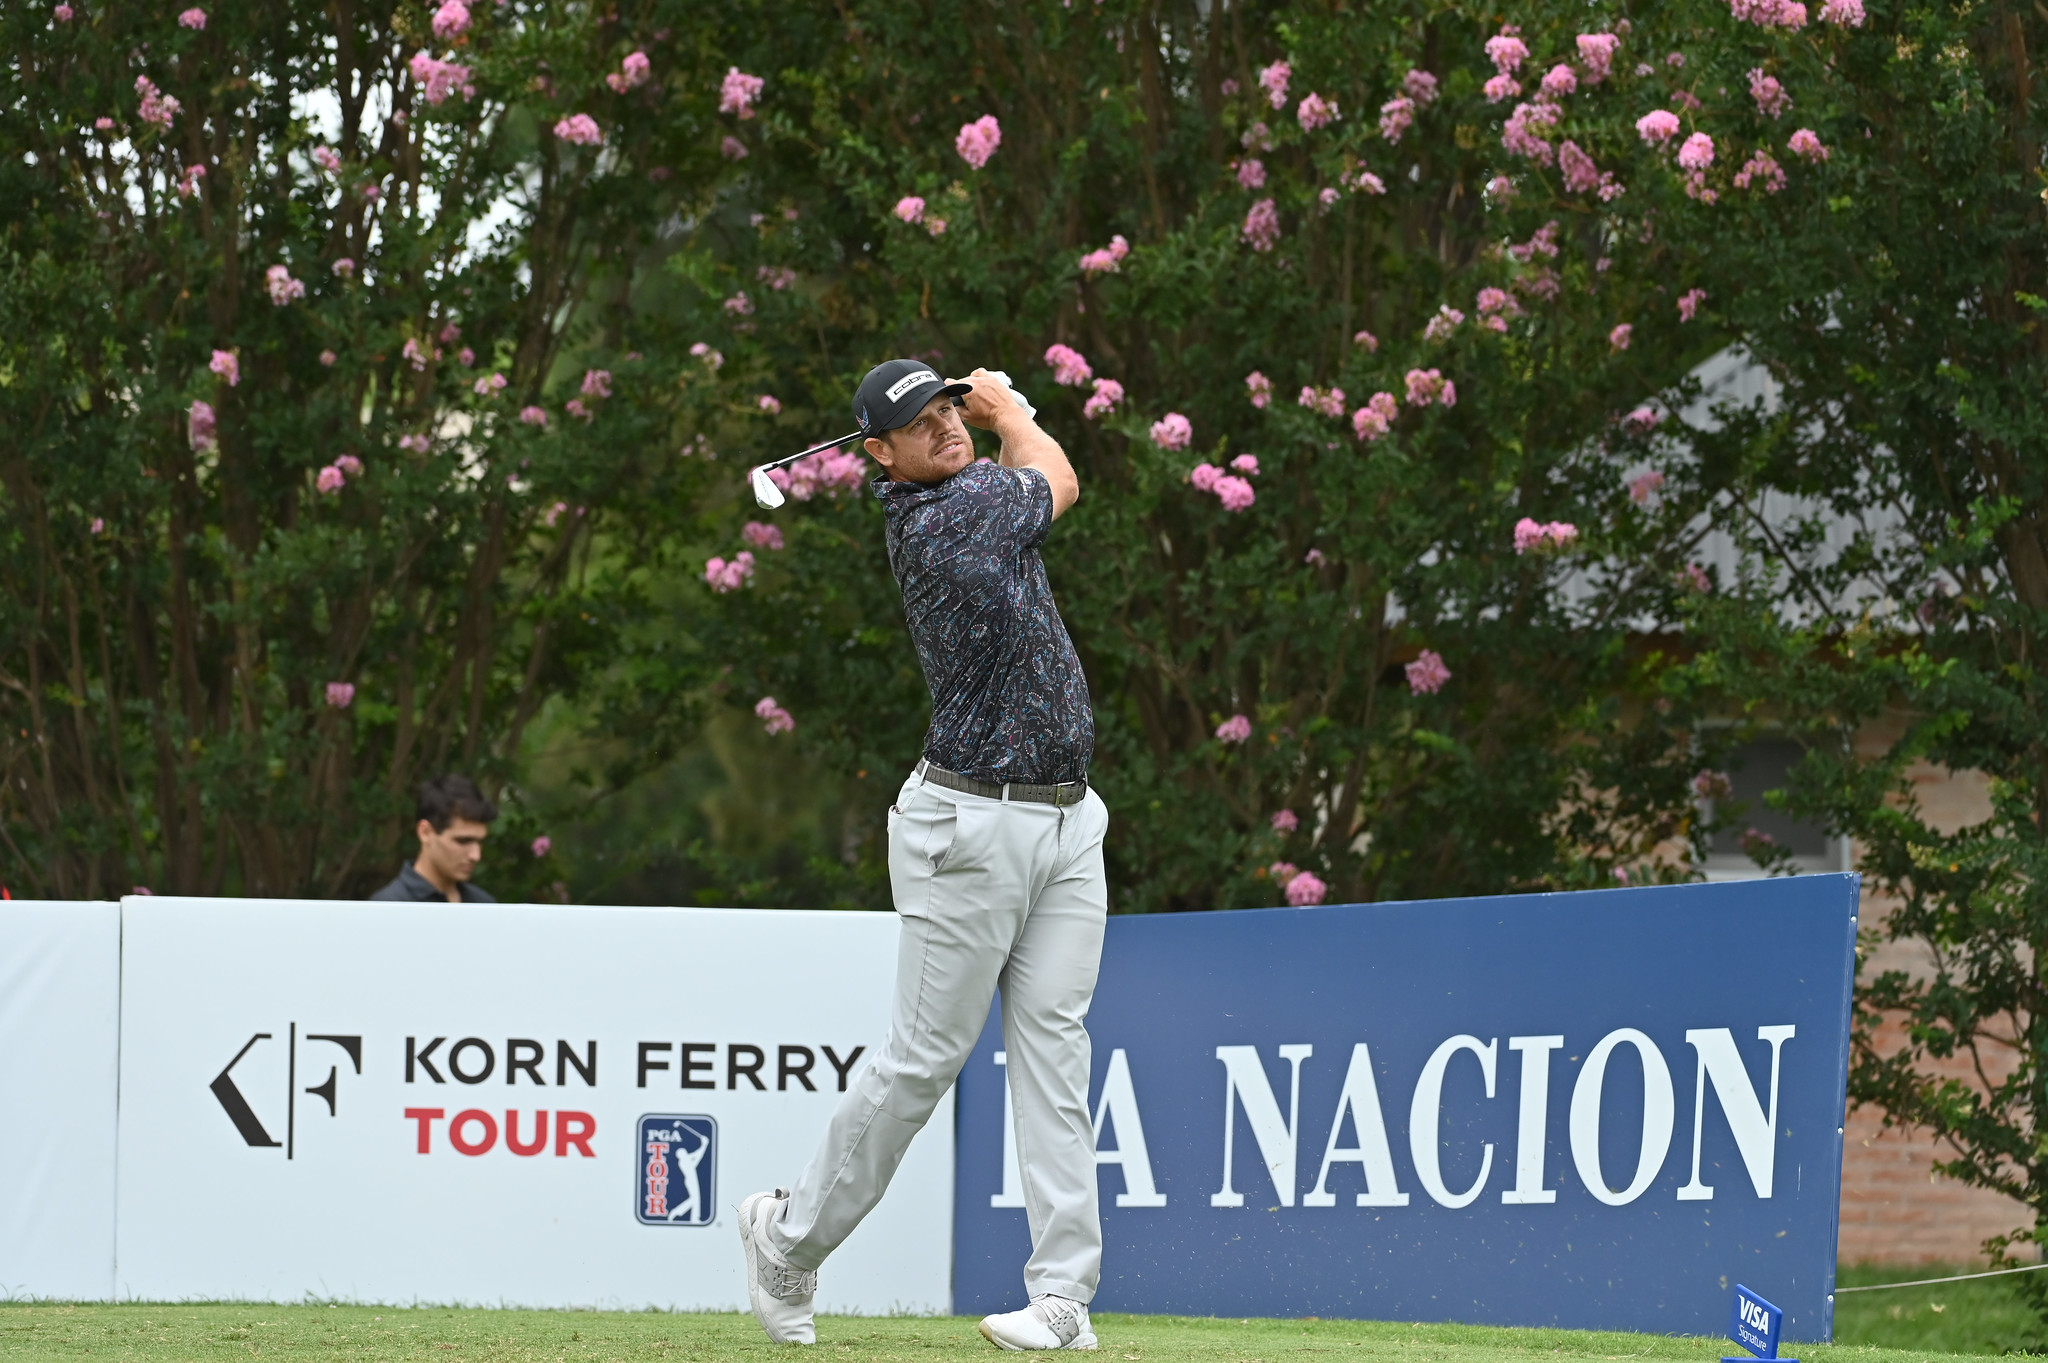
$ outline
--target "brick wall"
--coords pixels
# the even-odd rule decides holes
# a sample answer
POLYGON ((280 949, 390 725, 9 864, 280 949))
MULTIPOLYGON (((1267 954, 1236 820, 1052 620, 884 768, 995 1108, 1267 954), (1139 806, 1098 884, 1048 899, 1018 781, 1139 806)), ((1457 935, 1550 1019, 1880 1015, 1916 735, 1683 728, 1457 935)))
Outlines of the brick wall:
MULTIPOLYGON (((2022 1203, 1933 1174, 1936 1145, 1923 1130, 1884 1127, 1877 1111, 1859 1108, 1846 1121, 1839 1254, 1841 1261, 1898 1264, 1981 1262, 1983 1239, 2031 1224, 2031 1214, 2022 1203)), ((1975 773, 1954 774, 1922 765, 1910 772, 1925 817, 1947 831, 1982 820, 1991 813, 1982 777, 1975 773)), ((1922 974, 1930 967, 1924 950, 1907 942, 1878 945, 1866 963, 1866 974, 1896 968, 1922 974)), ((1888 905, 1866 893, 1862 920, 1869 943, 1869 929, 1880 924, 1888 905)), ((1895 735, 1876 728, 1859 747, 1888 745, 1895 735)), ((1972 1076, 1966 1063, 1958 1059, 1940 1070, 1966 1079, 1972 1076)), ((1995 1071, 2003 1057, 1990 1056, 1987 1062, 1995 1071)))

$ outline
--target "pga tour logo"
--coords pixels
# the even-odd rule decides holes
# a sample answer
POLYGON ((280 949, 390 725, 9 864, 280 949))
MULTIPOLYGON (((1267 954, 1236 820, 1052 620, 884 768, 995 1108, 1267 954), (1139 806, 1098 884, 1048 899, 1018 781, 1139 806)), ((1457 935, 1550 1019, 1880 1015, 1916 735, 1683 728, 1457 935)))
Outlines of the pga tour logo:
POLYGON ((639 1118, 636 1148, 637 1180, 635 1215, 640 1224, 701 1226, 712 1224, 716 1205, 715 1187, 717 1124, 710 1115, 651 1114, 639 1118))

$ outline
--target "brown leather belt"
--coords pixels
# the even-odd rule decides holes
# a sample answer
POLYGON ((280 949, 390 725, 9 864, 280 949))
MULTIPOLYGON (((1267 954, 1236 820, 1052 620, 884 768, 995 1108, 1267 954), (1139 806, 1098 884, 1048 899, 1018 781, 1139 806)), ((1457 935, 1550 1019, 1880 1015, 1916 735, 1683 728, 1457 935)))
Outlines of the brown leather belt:
POLYGON ((1088 793, 1086 780, 1054 784, 990 783, 976 780, 938 767, 921 758, 915 772, 926 781, 946 788, 991 799, 1051 804, 1057 806, 1068 806, 1080 803, 1088 793))

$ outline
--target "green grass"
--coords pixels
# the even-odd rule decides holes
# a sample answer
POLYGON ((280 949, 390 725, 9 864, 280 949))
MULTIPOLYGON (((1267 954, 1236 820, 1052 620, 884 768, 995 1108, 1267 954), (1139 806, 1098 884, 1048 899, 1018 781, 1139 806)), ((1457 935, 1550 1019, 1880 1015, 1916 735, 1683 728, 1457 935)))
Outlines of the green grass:
MULTIPOLYGON (((0 1363, 99 1358, 168 1363, 258 1363, 262 1360, 419 1360, 423 1363, 724 1363, 789 1355, 766 1341, 750 1318, 738 1315, 258 1305, 86 1305, 0 1304, 0 1363)), ((1669 1359, 1687 1363, 1713 1363, 1726 1352, 1720 1340, 1594 1332, 1337 1321, 1218 1320, 1104 1315, 1095 1320, 1105 1363, 1341 1363, 1344 1357, 1392 1363, 1569 1363, 1573 1360, 1669 1359)), ((829 1318, 820 1321, 816 1363, 932 1363, 956 1358, 994 1360, 971 1318, 829 1318)), ((1952 1345, 1915 1340, 1902 1348, 1863 1343, 1799 1348, 1801 1363, 1923 1363, 1952 1345)), ((2004 1347, 1989 1339, 1987 1328, 1970 1337, 1972 1347, 1994 1355, 2004 1347)), ((1889 1322, 1889 1302, 1870 1307, 1866 1324, 1889 1322)), ((1904 1329, 1922 1314, 1948 1316, 1917 1306, 1893 1323, 1904 1329)))
MULTIPOLYGON (((2008 1352, 2048 1352, 2048 1330, 2020 1296, 2013 1278, 1992 1278, 1927 1287, 1838 1294, 1835 1318, 1835 1337, 1838 1342, 1937 1353, 1998 1354, 2008 1352)), ((1980 1265, 1908 1267, 1843 1266, 1838 1275, 1838 1286, 1910 1281, 1983 1271, 1980 1265)))

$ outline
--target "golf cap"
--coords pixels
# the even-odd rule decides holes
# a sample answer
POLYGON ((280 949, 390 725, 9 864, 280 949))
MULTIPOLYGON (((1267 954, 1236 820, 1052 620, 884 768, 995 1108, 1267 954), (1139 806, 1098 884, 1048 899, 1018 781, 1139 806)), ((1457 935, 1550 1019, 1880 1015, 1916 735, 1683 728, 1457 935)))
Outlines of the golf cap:
POLYGON ((957 398, 973 390, 965 383, 947 384, 926 362, 907 359, 896 359, 874 366, 863 379, 853 399, 853 414, 863 436, 878 436, 908 424, 934 398, 942 395, 957 398))

